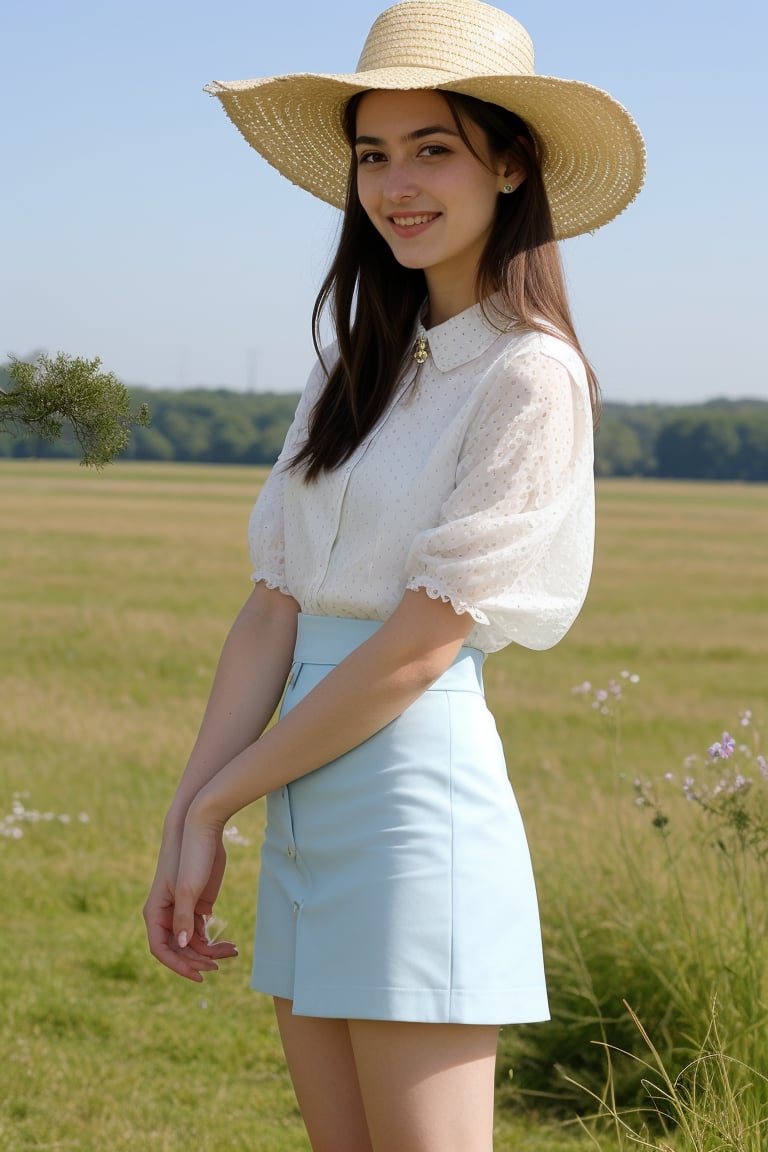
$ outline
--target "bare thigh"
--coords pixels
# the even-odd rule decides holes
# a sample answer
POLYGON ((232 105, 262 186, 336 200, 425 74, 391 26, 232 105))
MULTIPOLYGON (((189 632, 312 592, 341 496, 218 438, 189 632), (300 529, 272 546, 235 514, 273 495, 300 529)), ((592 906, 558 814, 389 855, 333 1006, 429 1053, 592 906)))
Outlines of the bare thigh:
POLYGON ((498 1028, 494 1026, 450 1025, 352 1020, 348 1025, 360 1089, 374 1152, 491 1152, 493 1143, 493 1105, 498 1028))
POLYGON ((293 1016, 291 1001, 275 997, 274 1002, 282 1043, 300 1110, 314 1152, 373 1152, 368 1130, 347 1020, 293 1016))
POLYGON ((492 1152, 495 1068, 498 1027, 333 1019, 293 1016, 291 1001, 274 998, 278 1023, 289 1069, 313 1152, 492 1152))

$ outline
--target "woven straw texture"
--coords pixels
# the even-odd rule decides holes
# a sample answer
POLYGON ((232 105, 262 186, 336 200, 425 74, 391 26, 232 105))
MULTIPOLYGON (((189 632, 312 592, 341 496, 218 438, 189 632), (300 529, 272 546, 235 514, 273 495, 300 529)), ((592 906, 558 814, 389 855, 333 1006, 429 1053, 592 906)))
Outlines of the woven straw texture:
POLYGON ((205 90, 220 99, 228 116, 251 146, 293 183, 336 207, 343 208, 351 153, 340 124, 344 105, 353 94, 371 89, 444 89, 466 94, 511 109, 526 122, 536 140, 557 236, 562 239, 595 230, 618 215, 638 194, 645 174, 645 151, 641 133, 628 111, 605 92, 582 82, 535 75, 533 47, 526 30, 508 14, 479 0, 407 0, 385 11, 372 26, 355 74, 299 74, 263 79, 211 83, 205 90))

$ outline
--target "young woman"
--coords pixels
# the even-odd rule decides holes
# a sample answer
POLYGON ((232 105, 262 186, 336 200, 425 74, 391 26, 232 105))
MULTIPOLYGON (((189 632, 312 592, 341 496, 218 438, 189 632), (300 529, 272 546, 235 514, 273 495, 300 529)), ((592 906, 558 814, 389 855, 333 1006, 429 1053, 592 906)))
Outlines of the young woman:
POLYGON ((599 227, 629 204, 642 183, 644 152, 639 132, 624 109, 594 87, 534 76, 531 43, 516 20, 477 0, 409 0, 385 12, 372 27, 357 73, 216 84, 212 89, 249 142, 290 179, 345 210, 338 249, 314 311, 314 334, 327 307, 336 323, 337 344, 321 351, 278 461, 254 509, 250 529, 254 587, 226 641, 201 730, 164 825, 159 864, 145 910, 151 951, 169 969, 194 981, 236 951, 230 943, 208 944, 204 928, 223 880, 223 826, 241 808, 267 794, 268 824, 262 858, 252 986, 272 995, 291 1074, 314 1152, 487 1152, 492 1146, 494 1061, 499 1025, 548 1017, 536 898, 526 841, 482 685, 483 656, 512 642, 540 650, 558 642, 575 619, 587 590, 593 546, 592 422, 598 387, 573 332, 555 239, 599 227), (266 729, 282 697, 280 719, 266 729))

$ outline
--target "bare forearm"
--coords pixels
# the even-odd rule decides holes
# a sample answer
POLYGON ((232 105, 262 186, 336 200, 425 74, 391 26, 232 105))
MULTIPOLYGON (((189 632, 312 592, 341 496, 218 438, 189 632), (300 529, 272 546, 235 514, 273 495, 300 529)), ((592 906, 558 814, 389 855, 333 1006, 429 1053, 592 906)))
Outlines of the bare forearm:
POLYGON ((200 730, 165 823, 178 826, 182 822, 192 799, 218 772, 261 736, 270 720, 280 699, 290 667, 295 643, 298 604, 278 591, 269 591, 262 585, 257 585, 236 619, 224 644, 200 730))
POLYGON ((458 616, 449 605, 429 600, 425 593, 408 593, 392 618, 322 680, 319 685, 270 730, 236 755, 201 792, 197 805, 214 823, 221 823, 255 799, 327 763, 363 742, 403 712, 449 667, 474 622, 469 616, 458 616))

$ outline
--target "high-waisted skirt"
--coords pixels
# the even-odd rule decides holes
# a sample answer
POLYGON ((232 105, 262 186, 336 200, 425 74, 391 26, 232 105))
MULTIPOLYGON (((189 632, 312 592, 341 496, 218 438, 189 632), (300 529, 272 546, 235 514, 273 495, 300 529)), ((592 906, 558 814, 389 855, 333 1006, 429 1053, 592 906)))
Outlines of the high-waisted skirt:
MULTIPOLYGON (((493 718, 486 706, 482 680, 483 652, 463 646, 451 667, 399 717, 351 751, 268 796, 266 833, 261 860, 252 987, 293 1001, 294 1014, 323 1017, 479 1024, 523 1022, 548 1019, 537 900, 526 838, 493 718)), ((300 615, 295 658, 280 714, 286 713, 332 669, 381 625, 371 621, 300 615)))

